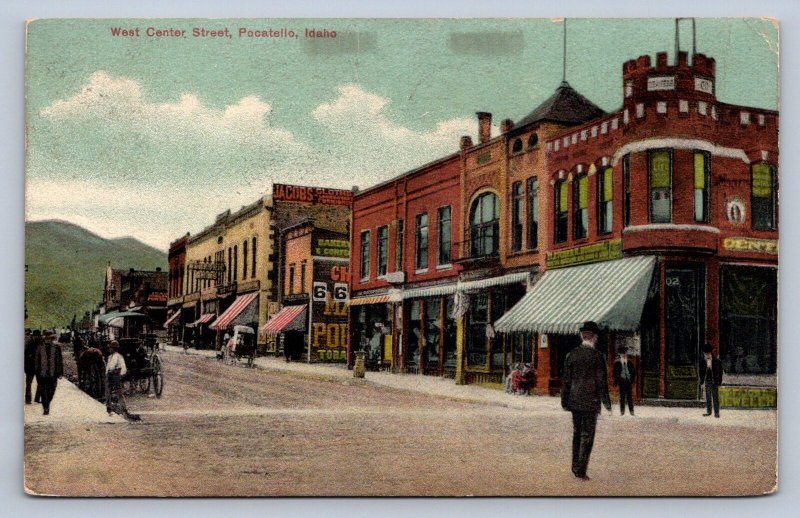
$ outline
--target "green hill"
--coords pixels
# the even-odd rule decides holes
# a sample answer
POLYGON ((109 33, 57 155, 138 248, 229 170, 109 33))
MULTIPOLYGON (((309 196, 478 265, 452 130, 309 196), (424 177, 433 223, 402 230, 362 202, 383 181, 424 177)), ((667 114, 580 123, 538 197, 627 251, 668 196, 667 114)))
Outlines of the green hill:
POLYGON ((113 268, 154 270, 157 266, 167 271, 167 254, 132 238, 104 239, 79 226, 63 221, 49 220, 45 221, 26 222, 26 258, 25 301, 28 317, 25 322, 25 327, 36 328, 63 326, 69 324, 74 314, 80 317, 102 300, 103 286, 106 267, 110 263, 113 268))

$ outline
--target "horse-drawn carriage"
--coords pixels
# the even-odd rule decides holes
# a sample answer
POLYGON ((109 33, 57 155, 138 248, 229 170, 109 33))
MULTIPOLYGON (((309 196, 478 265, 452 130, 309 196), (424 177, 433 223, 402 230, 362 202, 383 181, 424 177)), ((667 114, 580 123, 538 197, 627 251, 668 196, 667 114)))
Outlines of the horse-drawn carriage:
POLYGON ((79 385, 86 393, 99 400, 105 399, 105 362, 110 354, 109 345, 115 338, 119 344, 119 352, 124 358, 128 373, 122 382, 127 386, 129 392, 136 390, 143 393, 149 393, 151 385, 157 398, 162 396, 164 379, 161 361, 157 353, 157 341, 150 318, 145 314, 134 312, 113 312, 101 317, 99 324, 100 330, 93 345, 76 352, 79 385))
POLYGON ((247 366, 252 367, 255 359, 257 344, 255 331, 251 327, 240 325, 234 326, 233 335, 227 342, 222 345, 221 358, 224 363, 236 364, 240 359, 246 361, 247 366))

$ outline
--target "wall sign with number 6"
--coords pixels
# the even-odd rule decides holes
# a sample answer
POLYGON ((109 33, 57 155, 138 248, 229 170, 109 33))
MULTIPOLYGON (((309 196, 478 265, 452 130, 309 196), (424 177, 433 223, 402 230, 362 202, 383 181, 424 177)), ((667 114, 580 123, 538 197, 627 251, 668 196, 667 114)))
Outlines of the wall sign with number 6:
POLYGON ((349 296, 348 287, 348 283, 334 283, 333 297, 334 301, 340 302, 348 300, 349 296))
POLYGON ((314 301, 325 301, 327 298, 327 283, 323 282, 314 282, 313 284, 312 297, 314 301))

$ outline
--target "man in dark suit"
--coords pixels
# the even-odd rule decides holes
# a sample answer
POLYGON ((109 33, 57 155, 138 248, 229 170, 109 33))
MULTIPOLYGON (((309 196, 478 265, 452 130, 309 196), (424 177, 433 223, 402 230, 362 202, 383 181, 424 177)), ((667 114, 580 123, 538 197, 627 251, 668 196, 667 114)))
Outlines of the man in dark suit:
POLYGON ((615 362, 613 369, 613 384, 619 388, 619 398, 621 415, 625 415, 625 404, 627 399, 630 415, 634 416, 634 410, 632 396, 632 389, 635 379, 636 372, 634 367, 630 362, 627 355, 627 347, 623 346, 619 348, 619 356, 615 362))
MULTIPOLYGON (((26 337, 24 353, 24 368, 26 376, 25 403, 31 405, 32 395, 32 382, 35 376, 36 372, 35 362, 36 352, 41 342, 41 332, 37 329, 32 332, 31 336, 26 337)), ((41 391, 37 383, 36 402, 39 403, 41 391)))
POLYGON ((61 348, 59 344, 55 343, 55 334, 46 331, 44 340, 37 349, 35 357, 35 370, 37 385, 37 390, 41 390, 41 400, 43 407, 43 415, 49 415, 50 405, 56 391, 57 381, 63 374, 63 362, 61 348))
POLYGON ((562 407, 572 413, 573 419, 572 471, 578 479, 590 480, 586 473, 595 435, 597 417, 600 412, 601 402, 610 413, 611 405, 608 392, 605 356, 595 348, 598 340, 599 328, 595 322, 586 321, 580 329, 582 344, 569 352, 565 360, 562 392, 561 397, 562 407))
POLYGON ((723 374, 721 360, 712 354, 712 346, 706 342, 702 349, 704 357, 700 362, 699 368, 700 384, 705 384, 706 404, 706 412, 703 416, 710 416, 713 408, 715 418, 719 418, 719 387, 722 383, 723 374))

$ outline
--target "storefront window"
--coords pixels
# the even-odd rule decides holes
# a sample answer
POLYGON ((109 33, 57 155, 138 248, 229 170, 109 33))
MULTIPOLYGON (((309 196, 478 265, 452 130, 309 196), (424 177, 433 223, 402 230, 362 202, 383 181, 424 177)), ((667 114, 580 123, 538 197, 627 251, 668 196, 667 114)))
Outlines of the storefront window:
POLYGON ((422 301, 418 299, 412 301, 409 308, 407 342, 405 357, 406 359, 406 366, 409 372, 417 372, 419 364, 420 346, 423 339, 421 330, 422 310, 422 301))
POLYGON ((588 177, 585 175, 581 175, 576 178, 573 188, 573 210, 574 208, 573 221, 574 226, 573 233, 573 239, 582 239, 587 236, 588 228, 588 177))
POLYGON ((438 371, 442 333, 441 322, 441 298, 430 298, 425 300, 425 324, 424 328, 425 338, 425 367, 426 371, 438 371))
POLYGON ((482 293, 471 297, 469 312, 469 331, 467 353, 467 364, 471 367, 485 367, 487 363, 486 328, 488 321, 488 294, 482 293))
POLYGON ((444 349, 443 359, 444 361, 443 365, 445 369, 455 369, 456 365, 456 323, 453 317, 454 301, 454 296, 445 296, 444 327, 444 341, 443 345, 444 349))
POLYGON ((725 373, 738 374, 774 374, 776 370, 777 342, 777 269, 765 267, 723 266, 721 270, 721 304, 720 355, 725 373))
POLYGON ((650 205, 650 223, 671 223, 671 200, 672 196, 671 189, 672 164, 671 153, 665 150, 654 151, 649 154, 650 205))

